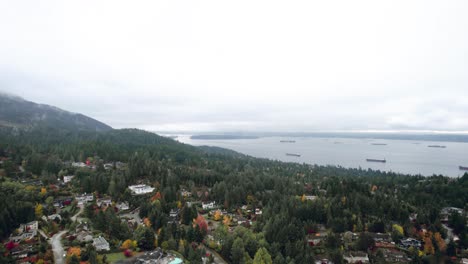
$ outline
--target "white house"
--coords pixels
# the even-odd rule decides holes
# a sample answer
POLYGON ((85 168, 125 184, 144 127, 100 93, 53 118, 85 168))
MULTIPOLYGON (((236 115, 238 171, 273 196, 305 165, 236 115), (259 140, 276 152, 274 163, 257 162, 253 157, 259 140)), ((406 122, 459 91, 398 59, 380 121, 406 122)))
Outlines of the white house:
POLYGON ((46 219, 50 220, 54 220, 58 218, 61 222, 62 218, 59 214, 53 214, 46 217, 48 218, 46 219))
POLYGON ((129 210, 129 203, 127 202, 122 202, 118 204, 117 204, 116 208, 117 207, 119 211, 129 210))
POLYGON ((66 183, 70 182, 74 177, 73 175, 68 175, 70 176, 64 176, 63 182, 66 183))
POLYGON ((213 209, 215 206, 216 205, 214 201, 212 202, 206 203, 202 203, 202 208, 205 210, 209 209, 213 209))
POLYGON ((134 185, 127 187, 134 193, 132 194, 138 195, 145 194, 153 192, 155 188, 148 186, 144 184, 139 184, 141 185, 134 185))
POLYGON ((92 202, 94 200, 94 196, 91 194, 87 194, 85 193, 79 196, 76 196, 75 198, 78 204, 78 205, 82 205, 88 202, 92 202))
POLYGON ((311 195, 305 195, 305 199, 309 201, 313 201, 317 199, 317 196, 311 195))
POLYGON ((93 241, 93 246, 95 247, 97 251, 101 251, 105 250, 109 251, 110 250, 110 246, 108 242, 104 238, 100 236, 101 237, 94 238, 93 241))
POLYGON ((72 167, 74 167, 83 168, 87 166, 84 162, 72 162, 72 167))
POLYGON ((356 252, 349 252, 347 253, 343 256, 345 260, 349 263, 370 263, 367 253, 358 251, 356 252))

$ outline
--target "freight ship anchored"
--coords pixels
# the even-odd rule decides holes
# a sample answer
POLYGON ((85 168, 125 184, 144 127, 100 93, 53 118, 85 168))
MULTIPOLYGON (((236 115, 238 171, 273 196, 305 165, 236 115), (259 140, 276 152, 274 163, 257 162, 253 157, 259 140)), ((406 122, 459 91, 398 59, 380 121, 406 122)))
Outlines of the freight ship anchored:
POLYGON ((298 157, 302 156, 300 154, 288 153, 286 153, 286 156, 291 156, 298 157))
POLYGON ((366 159, 367 162, 377 162, 386 163, 386 159, 366 159))

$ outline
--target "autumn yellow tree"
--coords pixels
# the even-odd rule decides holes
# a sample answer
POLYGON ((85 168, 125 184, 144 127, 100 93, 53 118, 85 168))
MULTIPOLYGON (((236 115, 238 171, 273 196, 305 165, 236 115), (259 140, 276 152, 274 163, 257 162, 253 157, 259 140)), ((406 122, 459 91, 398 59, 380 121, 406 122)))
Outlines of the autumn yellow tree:
POLYGON ((304 193, 301 197, 301 201, 304 202, 306 201, 306 196, 304 193))
POLYGON ((47 193, 47 192, 46 188, 42 187, 40 193, 41 196, 45 196, 47 193))
POLYGON ((400 235, 402 236, 404 235, 404 231, 403 227, 397 224, 393 224, 392 229, 400 235))
POLYGON ((36 218, 41 218, 43 215, 43 208, 42 204, 36 204, 35 209, 35 214, 36 218))
POLYGON ((222 215, 220 210, 217 210, 214 212, 214 216, 213 217, 215 221, 217 221, 221 220, 222 215))
POLYGON ((122 249, 126 250, 127 249, 135 249, 137 245, 137 242, 134 240, 128 239, 126 240, 122 243, 121 248, 122 249))
POLYGON ((223 219, 223 223, 225 226, 229 226, 231 223, 231 218, 229 216, 225 215, 223 219))

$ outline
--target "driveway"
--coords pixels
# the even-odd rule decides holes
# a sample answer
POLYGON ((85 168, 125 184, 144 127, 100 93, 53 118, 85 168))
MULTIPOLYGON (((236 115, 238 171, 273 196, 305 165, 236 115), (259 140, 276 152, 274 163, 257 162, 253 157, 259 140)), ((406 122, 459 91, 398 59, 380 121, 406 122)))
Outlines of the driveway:
POLYGON ((54 255, 54 260, 55 264, 63 264, 65 263, 64 258, 65 250, 64 252, 63 246, 61 241, 61 237, 67 232, 66 230, 55 234, 51 239, 50 242, 52 246, 52 250, 54 255))

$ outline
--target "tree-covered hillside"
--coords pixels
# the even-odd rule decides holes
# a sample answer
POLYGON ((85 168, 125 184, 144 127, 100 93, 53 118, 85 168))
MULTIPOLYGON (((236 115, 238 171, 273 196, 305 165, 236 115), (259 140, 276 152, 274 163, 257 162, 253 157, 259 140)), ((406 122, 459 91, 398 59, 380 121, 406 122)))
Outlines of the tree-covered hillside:
POLYGON ((457 225, 457 219, 450 216, 449 224, 459 239, 455 244, 443 244, 440 239, 448 237, 440 211, 445 207, 468 209, 468 174, 461 178, 411 176, 378 171, 288 163, 254 158, 216 148, 190 146, 145 131, 130 129, 95 132, 36 129, 31 131, 2 130, 0 140, 0 156, 3 157, 0 200, 4 203, 0 217, 2 236, 7 235, 16 223, 34 218, 32 204, 44 202, 47 196, 28 192, 27 182, 22 185, 21 180, 32 179, 40 180, 44 186, 49 186, 65 175, 75 175, 71 187, 72 193, 93 193, 98 197, 108 196, 117 201, 128 201, 131 208, 140 208, 139 215, 145 222, 145 230, 139 229, 134 233, 120 227, 120 222, 110 210, 100 212, 94 204, 86 209, 87 217, 93 221, 95 229, 103 232, 116 248, 127 239, 136 240, 141 249, 152 249, 155 245, 146 239, 156 233, 158 246, 179 252, 192 263, 200 263, 203 247, 210 247, 231 263, 255 263, 256 255, 270 257, 274 263, 308 263, 315 259, 328 258, 340 264, 347 251, 358 250, 366 252, 378 260, 381 256, 373 249, 374 241, 367 233, 389 233, 395 243, 406 237, 422 240, 427 247, 400 250, 416 262, 436 258, 441 261, 456 254, 468 246, 466 225, 457 225), (127 187, 139 183, 146 183, 156 188, 151 197, 133 196, 127 187), (191 205, 214 201, 220 211, 214 211, 213 221, 206 226, 207 211, 191 205), (341 238, 347 232, 362 234, 360 240, 347 242, 341 238), (319 229, 328 236, 320 245, 311 245, 319 229), (91 162, 93 168, 75 168, 70 166, 69 161, 91 162), (117 161, 126 163, 122 169, 105 169, 103 164, 117 161), (174 209, 180 209, 180 224, 171 221, 170 212, 174 209), (190 193, 191 197, 183 195, 184 191, 190 193))

